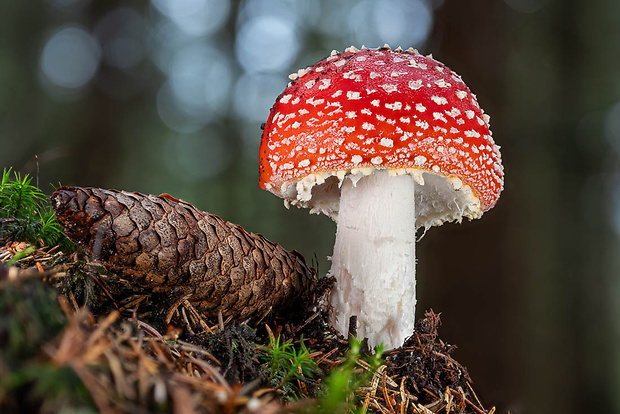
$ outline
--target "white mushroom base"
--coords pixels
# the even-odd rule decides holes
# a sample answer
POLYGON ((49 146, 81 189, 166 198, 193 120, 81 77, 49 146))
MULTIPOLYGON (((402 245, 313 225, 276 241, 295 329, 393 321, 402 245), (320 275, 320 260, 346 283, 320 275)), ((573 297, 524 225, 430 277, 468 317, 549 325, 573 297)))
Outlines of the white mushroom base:
POLYGON ((372 174, 361 178, 356 183, 347 177, 342 183, 335 244, 330 273, 338 281, 330 299, 334 309, 331 324, 344 333, 348 332, 350 316, 357 315, 357 337, 362 338, 368 337, 370 347, 383 343, 387 349, 401 346, 407 336, 413 333, 415 318, 415 248, 416 226, 415 201, 415 179, 410 175, 391 176, 387 171, 376 171, 372 174))

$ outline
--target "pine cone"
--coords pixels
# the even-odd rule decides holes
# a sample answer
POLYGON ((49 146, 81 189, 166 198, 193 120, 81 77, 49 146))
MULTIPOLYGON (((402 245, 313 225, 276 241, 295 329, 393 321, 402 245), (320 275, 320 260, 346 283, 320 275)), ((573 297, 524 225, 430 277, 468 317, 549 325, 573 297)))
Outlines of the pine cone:
POLYGON ((295 251, 290 252, 259 234, 246 232, 242 227, 225 221, 215 215, 200 211, 190 204, 166 194, 158 196, 95 188, 61 187, 52 196, 52 202, 57 218, 69 238, 80 245, 87 253, 104 264, 111 272, 123 275, 132 286, 148 292, 164 292, 172 290, 188 296, 191 304, 206 316, 216 315, 220 310, 225 318, 229 316, 238 321, 259 321, 272 310, 276 312, 302 300, 307 300, 315 289, 317 278, 315 269, 307 266, 302 255, 295 251))

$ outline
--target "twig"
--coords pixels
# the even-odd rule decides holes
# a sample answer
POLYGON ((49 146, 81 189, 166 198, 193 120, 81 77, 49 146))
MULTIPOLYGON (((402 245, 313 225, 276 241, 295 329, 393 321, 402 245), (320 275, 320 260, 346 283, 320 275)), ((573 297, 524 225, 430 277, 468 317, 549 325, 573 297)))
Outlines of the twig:
POLYGON ((306 319, 302 325, 293 329, 293 334, 295 334, 301 330, 317 317, 322 313, 319 311, 317 312, 306 319))
POLYGON ((208 325, 204 320, 200 314, 189 301, 190 300, 185 300, 184 302, 184 306, 186 307, 193 317, 197 319, 199 324, 202 329, 211 334, 215 333, 214 332, 208 325))
MULTIPOLYGON (((461 398, 464 398, 465 403, 470 405, 478 414, 489 414, 486 410, 478 408, 483 406, 480 403, 477 399, 477 396, 476 398, 477 402, 481 405, 478 406, 467 398, 461 396, 461 398)), ((457 391, 453 390, 450 390, 452 394, 456 394, 456 395, 460 396, 457 391)), ((473 389, 472 391, 470 386, 470 389, 473 393, 473 389)), ((475 397, 475 392, 474 395, 475 397)))
POLYGON ((326 353, 322 356, 315 362, 318 364, 320 364, 325 361, 326 362, 330 361, 327 359, 335 353, 335 352, 339 350, 339 349, 337 346, 330 351, 326 353))
POLYGON ((391 402, 391 398, 390 397, 387 393, 387 386, 386 382, 387 374, 384 369, 381 376, 382 380, 382 384, 383 394, 384 400, 389 407, 391 413, 394 413, 394 408, 391 402))
POLYGON ((221 331, 224 331, 225 328, 224 325, 223 317, 221 309, 219 310, 218 311, 218 316, 217 314, 218 320, 218 326, 221 331))
POLYGON ((175 312, 181 304, 183 304, 188 298, 192 296, 192 294, 186 294, 175 302, 170 308, 166 314, 165 323, 168 324, 170 323, 175 312))
POLYGON ((179 340, 172 342, 167 341, 162 337, 148 337, 143 339, 148 342, 157 342, 162 344, 169 348, 187 352, 190 352, 201 355, 206 357, 210 360, 218 365, 222 365, 220 361, 208 351, 202 348, 186 342, 179 340))

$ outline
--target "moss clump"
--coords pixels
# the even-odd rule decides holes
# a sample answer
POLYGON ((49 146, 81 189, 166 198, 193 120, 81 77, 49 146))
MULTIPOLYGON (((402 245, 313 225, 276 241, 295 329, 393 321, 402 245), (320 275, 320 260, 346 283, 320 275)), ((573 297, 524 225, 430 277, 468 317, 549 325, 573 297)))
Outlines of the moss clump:
POLYGON ((27 174, 22 177, 19 173, 13 172, 11 168, 4 168, 0 182, 0 246, 10 241, 21 241, 41 246, 51 246, 60 245, 65 248, 71 246, 71 242, 65 237, 61 227, 57 221, 47 196, 38 188, 32 185, 32 178, 27 174))

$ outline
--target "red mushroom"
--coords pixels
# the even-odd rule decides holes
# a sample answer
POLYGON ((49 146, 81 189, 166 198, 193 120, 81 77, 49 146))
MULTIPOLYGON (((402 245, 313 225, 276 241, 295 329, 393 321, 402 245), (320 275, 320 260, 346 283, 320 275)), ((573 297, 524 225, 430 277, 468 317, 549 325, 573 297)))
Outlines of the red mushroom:
POLYGON ((298 206, 311 208, 311 212, 327 214, 338 223, 330 273, 338 281, 332 296, 333 313, 331 322, 342 332, 346 332, 350 316, 357 316, 358 334, 369 339, 372 346, 383 342, 389 348, 400 346, 413 331, 415 316, 415 252, 416 230, 468 218, 477 218, 495 205, 503 188, 503 170, 499 148, 492 139, 487 117, 462 79, 441 63, 410 48, 391 50, 386 46, 378 49, 348 48, 342 53, 334 52, 327 58, 290 76, 292 81, 276 100, 264 128, 260 149, 260 186, 298 206))

